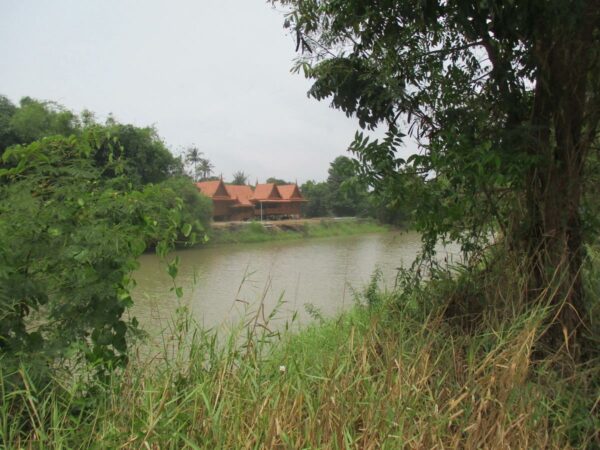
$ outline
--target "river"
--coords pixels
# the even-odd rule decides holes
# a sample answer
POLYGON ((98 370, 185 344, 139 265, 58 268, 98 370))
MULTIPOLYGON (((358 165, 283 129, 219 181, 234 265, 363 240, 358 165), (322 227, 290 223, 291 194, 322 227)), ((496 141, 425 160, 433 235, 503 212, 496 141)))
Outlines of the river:
MULTIPOLYGON (((353 291, 362 289, 369 281, 375 270, 379 269, 383 276, 381 287, 393 288, 398 267, 409 267, 420 249, 421 242, 418 233, 397 231, 342 237, 306 239, 249 244, 232 244, 202 247, 174 252, 181 260, 176 283, 183 288, 183 298, 178 301, 172 289, 173 284, 166 272, 166 266, 157 256, 150 254, 142 256, 135 278, 137 285, 134 292, 135 305, 132 312, 149 332, 165 328, 180 302, 187 306, 196 321, 207 328, 236 323, 263 304, 267 315, 282 300, 276 314, 276 322, 288 321, 295 315, 295 323, 303 323, 315 316, 307 311, 316 310, 324 317, 332 316, 353 304, 353 291)), ((442 258, 446 254, 444 249, 440 249, 442 258)))

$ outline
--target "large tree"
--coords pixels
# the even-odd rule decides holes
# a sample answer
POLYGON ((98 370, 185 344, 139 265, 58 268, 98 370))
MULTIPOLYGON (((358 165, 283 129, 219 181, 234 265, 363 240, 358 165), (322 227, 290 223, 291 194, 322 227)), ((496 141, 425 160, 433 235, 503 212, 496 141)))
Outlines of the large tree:
POLYGON ((361 216, 366 215, 370 207, 367 186, 360 177, 357 171, 356 161, 344 156, 337 156, 331 163, 328 172, 327 184, 329 192, 329 206, 334 214, 340 216, 361 216))
POLYGON ((383 123, 389 132, 383 142, 370 142, 358 134, 352 146, 364 163, 365 171, 375 185, 389 185, 403 172, 428 174, 430 188, 417 216, 427 239, 445 235, 462 241, 466 250, 477 248, 490 230, 502 232, 510 249, 528 262, 528 299, 544 299, 557 308, 556 320, 548 335, 558 344, 562 337, 571 346, 585 316, 581 271, 584 254, 581 206, 586 164, 597 138, 600 109, 600 0, 486 0, 414 1, 404 0, 273 0, 288 8, 285 25, 293 30, 300 56, 296 68, 314 81, 309 94, 318 99, 331 98, 332 106, 358 118, 361 127, 373 128, 383 123), (395 152, 407 133, 419 142, 421 152, 404 162, 395 152))
POLYGON ((35 100, 29 97, 23 97, 20 101, 19 106, 15 106, 7 97, 0 95, 0 154, 11 145, 20 144, 28 144, 43 137, 55 135, 66 135, 77 134, 80 130, 78 117, 73 113, 55 102, 35 100))
POLYGON ((268 179, 267 177, 266 183, 273 183, 277 185, 279 185, 294 184, 292 183, 287 181, 276 177, 269 177, 268 179))
POLYGON ((327 182, 316 182, 312 180, 309 180, 300 187, 302 194, 307 201, 303 208, 303 212, 306 217, 325 217, 330 215, 330 191, 327 182))
MULTIPOLYGON (((93 150, 92 156, 99 167, 108 168, 112 159, 120 159, 123 164, 123 171, 129 180, 135 184, 159 183, 174 175, 179 175, 182 170, 180 162, 171 153, 154 127, 139 127, 129 124, 123 124, 110 120, 105 125, 91 124, 85 128, 87 132, 98 133, 102 131, 111 136, 112 140, 106 141, 93 150)), ((116 175, 109 170, 105 170, 104 174, 110 176, 116 175)))
POLYGON ((0 95, 0 156, 6 148, 16 143, 17 139, 11 125, 11 120, 17 110, 17 108, 7 97, 0 95))

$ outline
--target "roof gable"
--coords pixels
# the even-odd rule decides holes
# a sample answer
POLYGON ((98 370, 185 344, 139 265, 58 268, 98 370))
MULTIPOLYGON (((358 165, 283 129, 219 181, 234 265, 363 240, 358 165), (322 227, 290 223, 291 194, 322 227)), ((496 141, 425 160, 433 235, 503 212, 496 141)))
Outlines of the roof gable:
POLYGON ((253 198, 256 200, 272 200, 281 199, 282 197, 277 187, 274 183, 268 183, 264 184, 257 184, 255 188, 253 198))
POLYGON ((231 198, 236 200, 241 206, 254 206, 249 199, 252 198, 253 194, 251 187, 246 185, 226 185, 227 192, 228 192, 231 198))
POLYGON ((300 200, 304 198, 303 197, 297 185, 298 184, 289 184, 285 185, 281 185, 277 186, 280 193, 283 199, 296 199, 300 200))
POLYGON ((222 180, 214 180, 212 181, 197 182, 196 185, 201 192, 206 196, 213 198, 224 199, 230 199, 230 196, 222 180))

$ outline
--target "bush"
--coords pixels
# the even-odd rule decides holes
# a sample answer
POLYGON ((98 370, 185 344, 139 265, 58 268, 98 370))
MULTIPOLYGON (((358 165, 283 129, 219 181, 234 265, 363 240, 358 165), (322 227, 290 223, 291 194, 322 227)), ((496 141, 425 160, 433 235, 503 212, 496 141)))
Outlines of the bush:
POLYGON ((183 177, 169 179, 156 185, 146 185, 140 193, 140 202, 143 206, 143 221, 142 226, 149 225, 153 231, 148 237, 148 246, 155 246, 157 242, 163 239, 163 230, 178 223, 186 224, 174 238, 180 244, 193 243, 204 238, 204 234, 209 228, 212 215, 212 201, 208 198, 201 195, 189 178, 183 177))
POLYGON ((68 361, 69 369, 79 362, 91 363, 99 374, 127 363, 127 330, 136 330, 136 322, 125 320, 122 315, 131 304, 129 276, 150 238, 163 251, 181 234, 191 234, 192 225, 184 226, 183 201, 177 198, 174 191, 169 191, 169 201, 159 194, 153 203, 148 201, 155 193, 152 187, 143 192, 123 189, 125 182, 121 178, 105 179, 89 157, 93 149, 88 140, 76 137, 51 137, 28 145, 9 148, 3 155, 0 173, 0 309, 2 313, 0 324, 0 357, 5 370, 22 363, 36 369, 30 373, 41 376, 61 362, 68 361))

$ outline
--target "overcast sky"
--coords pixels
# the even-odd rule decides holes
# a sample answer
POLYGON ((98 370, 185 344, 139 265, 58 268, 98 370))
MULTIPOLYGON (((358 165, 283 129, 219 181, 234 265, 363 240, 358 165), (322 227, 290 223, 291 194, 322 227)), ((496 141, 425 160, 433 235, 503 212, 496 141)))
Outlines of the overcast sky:
POLYGON ((23 96, 56 101, 77 112, 90 108, 101 121, 111 112, 118 121, 144 126, 153 124, 174 154, 190 144, 196 144, 216 166, 215 172, 228 179, 235 170, 242 170, 261 182, 271 175, 290 180, 325 179, 330 161, 345 151, 358 127, 356 121, 329 107, 328 102, 319 102, 306 96, 310 83, 301 75, 289 73, 295 56, 293 39, 283 28, 283 14, 260 0, 0 0, 0 93, 16 102, 23 96))

